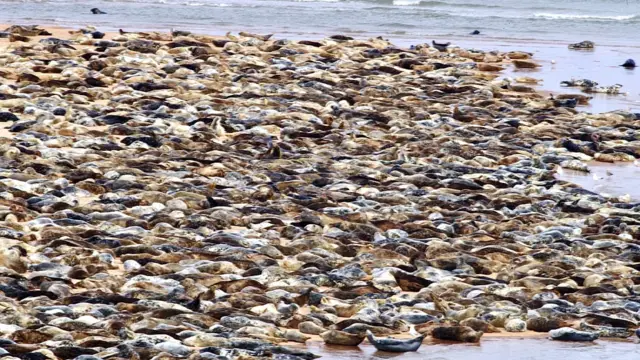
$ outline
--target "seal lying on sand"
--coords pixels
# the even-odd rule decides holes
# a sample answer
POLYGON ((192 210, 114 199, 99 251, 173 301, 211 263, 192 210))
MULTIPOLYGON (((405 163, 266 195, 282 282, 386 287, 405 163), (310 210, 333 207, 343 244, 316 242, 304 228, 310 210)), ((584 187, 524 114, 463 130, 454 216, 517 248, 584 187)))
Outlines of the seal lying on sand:
POLYGON ((432 41, 432 44, 434 48, 441 52, 445 52, 447 51, 447 47, 452 44, 450 42, 444 43, 437 43, 436 41, 432 41))
POLYGON ((106 14, 108 13, 104 12, 97 8, 92 8, 91 11, 92 14, 106 14))
POLYGON ((580 331, 567 327, 563 327, 558 329, 549 331, 550 339, 561 341, 593 341, 599 338, 599 333, 580 331))
POLYGON ((433 329, 431 333, 432 336, 437 339, 444 340, 466 342, 478 342, 483 334, 483 331, 475 331, 471 328, 466 326, 440 326, 433 329))
POLYGON ((367 330, 366 334, 369 341, 377 350, 391 352, 408 352, 417 351, 420 347, 425 336, 423 335, 410 339, 406 339, 380 338, 376 338, 371 331, 367 330))

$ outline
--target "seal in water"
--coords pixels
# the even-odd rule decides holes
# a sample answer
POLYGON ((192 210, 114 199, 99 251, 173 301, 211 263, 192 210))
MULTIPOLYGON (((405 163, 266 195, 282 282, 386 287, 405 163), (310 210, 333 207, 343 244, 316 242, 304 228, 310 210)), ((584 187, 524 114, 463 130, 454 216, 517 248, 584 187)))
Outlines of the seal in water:
POLYGON ((413 352, 417 351, 420 347, 425 336, 423 335, 410 339, 401 340, 388 337, 389 338, 376 338, 371 331, 367 330, 366 333, 367 338, 371 344, 373 344, 376 349, 381 351, 394 352, 413 352))
POLYGON ((108 13, 104 12, 97 8, 92 8, 91 11, 92 14, 106 14, 108 13))
POLYGON ((635 68, 636 66, 636 64, 634 60, 632 59, 628 59, 621 65, 619 65, 628 69, 635 68))
POLYGON ((451 44, 450 42, 444 43, 437 43, 437 42, 432 40, 432 44, 434 48, 441 52, 445 52, 447 51, 447 47, 451 44))
POLYGON ((474 31, 469 34, 471 35, 480 35, 480 31, 478 30, 474 30, 474 31))

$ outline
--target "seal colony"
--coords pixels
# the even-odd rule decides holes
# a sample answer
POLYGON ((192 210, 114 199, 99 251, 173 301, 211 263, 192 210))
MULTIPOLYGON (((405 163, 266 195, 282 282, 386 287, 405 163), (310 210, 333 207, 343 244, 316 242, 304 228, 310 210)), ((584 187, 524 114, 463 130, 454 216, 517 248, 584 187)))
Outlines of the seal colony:
POLYGON ((0 353, 18 359, 311 359, 316 356, 287 344, 321 338, 328 343, 355 346, 369 336, 383 348, 411 350, 420 344, 394 338, 410 337, 476 342, 486 333, 536 331, 560 340, 584 340, 632 334, 639 325, 640 207, 627 196, 615 197, 594 193, 553 177, 562 167, 588 170, 587 161, 633 161, 640 156, 638 115, 622 111, 599 114, 582 113, 572 108, 586 96, 548 98, 530 88, 531 78, 501 79, 498 71, 510 67, 537 68, 529 53, 467 50, 448 44, 420 44, 411 49, 397 48, 384 39, 357 40, 340 35, 320 40, 292 41, 247 33, 217 37, 195 35, 188 32, 96 34, 94 27, 73 31, 63 40, 34 27, 14 26, 5 31, 16 36, 0 50, 0 119, 8 130, 0 140, 0 305, 0 353))

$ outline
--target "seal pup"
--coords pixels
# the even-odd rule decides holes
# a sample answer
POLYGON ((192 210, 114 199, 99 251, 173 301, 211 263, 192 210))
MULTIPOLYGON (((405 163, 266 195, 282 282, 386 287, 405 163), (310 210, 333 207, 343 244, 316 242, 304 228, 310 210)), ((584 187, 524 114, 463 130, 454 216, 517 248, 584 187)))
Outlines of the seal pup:
POLYGON ((102 11, 98 8, 93 8, 90 10, 92 14, 107 14, 106 12, 102 11))
POLYGON ((417 351, 420 347, 425 336, 423 335, 410 339, 396 339, 388 337, 386 338, 379 338, 375 337, 371 331, 367 330, 366 335, 369 342, 374 345, 375 348, 380 351, 393 352, 413 352, 417 351))
POLYGON ((628 69, 632 69, 636 67, 636 64, 634 60, 632 59, 627 59, 624 63, 620 65, 620 66, 624 67, 628 69))
POLYGON ((479 30, 474 30, 474 31, 469 34, 471 35, 479 35, 481 34, 479 30))
POLYGON ((449 45, 450 47, 451 43, 450 42, 444 43, 437 43, 436 41, 432 40, 432 44, 434 48, 441 52, 446 52, 449 45))

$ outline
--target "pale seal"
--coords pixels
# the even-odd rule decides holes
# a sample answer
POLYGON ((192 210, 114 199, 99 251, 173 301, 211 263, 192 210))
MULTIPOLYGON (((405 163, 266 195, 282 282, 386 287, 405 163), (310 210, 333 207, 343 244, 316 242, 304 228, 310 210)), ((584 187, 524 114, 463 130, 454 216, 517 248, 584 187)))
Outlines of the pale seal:
POLYGON ((376 338, 371 331, 367 330, 366 333, 368 341, 379 351, 396 352, 413 352, 417 351, 420 347, 425 336, 423 335, 410 339, 376 338))

